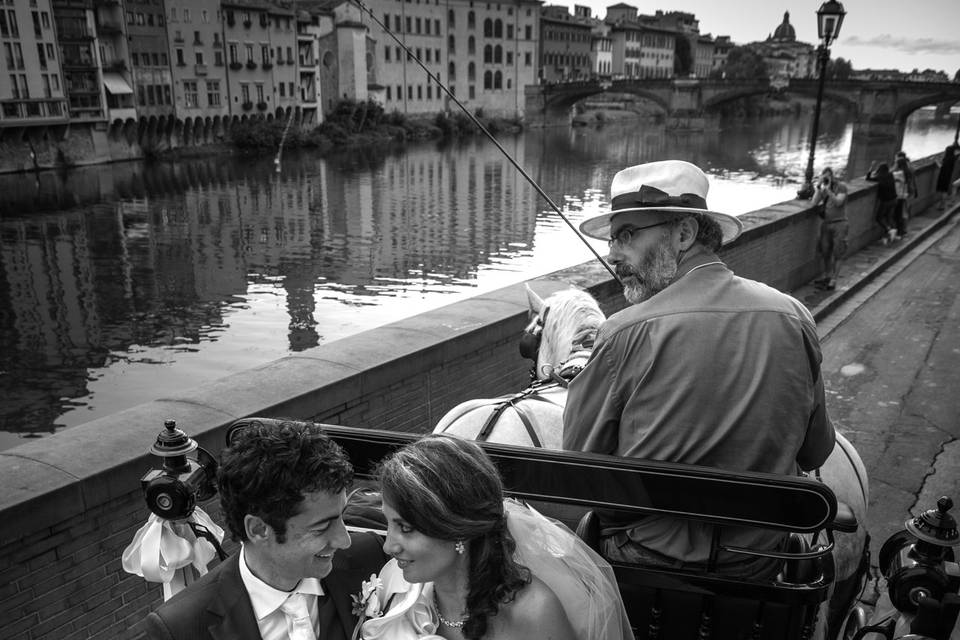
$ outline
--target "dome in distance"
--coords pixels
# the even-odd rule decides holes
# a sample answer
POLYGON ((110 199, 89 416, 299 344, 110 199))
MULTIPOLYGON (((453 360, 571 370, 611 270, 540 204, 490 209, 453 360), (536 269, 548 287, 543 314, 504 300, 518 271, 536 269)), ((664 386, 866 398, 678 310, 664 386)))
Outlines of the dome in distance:
POLYGON ((796 33, 794 28, 789 21, 789 11, 784 13, 783 22, 778 26, 774 32, 772 39, 776 41, 796 41, 796 33))

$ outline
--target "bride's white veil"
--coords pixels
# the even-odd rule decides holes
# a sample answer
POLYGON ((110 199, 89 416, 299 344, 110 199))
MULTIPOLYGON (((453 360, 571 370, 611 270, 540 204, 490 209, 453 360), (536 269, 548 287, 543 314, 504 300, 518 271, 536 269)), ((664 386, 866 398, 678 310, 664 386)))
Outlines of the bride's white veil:
POLYGON ((508 528, 517 545, 515 559, 551 588, 561 601, 568 618, 581 640, 633 640, 633 636, 612 568, 608 562, 591 549, 567 527, 512 499, 505 500, 508 528))

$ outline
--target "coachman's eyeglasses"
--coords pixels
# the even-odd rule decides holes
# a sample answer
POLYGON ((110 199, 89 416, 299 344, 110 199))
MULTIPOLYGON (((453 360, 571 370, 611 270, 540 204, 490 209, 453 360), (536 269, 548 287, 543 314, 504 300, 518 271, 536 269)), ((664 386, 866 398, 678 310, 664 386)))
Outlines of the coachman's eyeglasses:
POLYGON ((619 249, 631 242, 635 233, 641 230, 669 224, 676 220, 668 220, 643 226, 626 226, 621 228, 607 240, 608 248, 614 248, 615 246, 619 249))

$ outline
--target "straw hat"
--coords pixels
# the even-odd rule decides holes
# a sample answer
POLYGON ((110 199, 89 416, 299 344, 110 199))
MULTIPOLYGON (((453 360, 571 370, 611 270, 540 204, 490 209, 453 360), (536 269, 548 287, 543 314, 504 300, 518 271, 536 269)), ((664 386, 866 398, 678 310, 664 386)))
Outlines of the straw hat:
POLYGON ((685 214, 699 213, 710 217, 720 225, 722 232, 722 243, 727 244, 739 236, 742 231, 742 224, 735 216, 709 210, 706 201, 709 184, 706 174, 692 163, 676 160, 666 160, 638 165, 622 170, 615 175, 611 187, 611 210, 582 222, 579 227, 582 233, 590 237, 603 240, 609 240, 611 223, 616 216, 625 213, 649 213, 651 218, 667 219, 662 214, 676 213, 685 214))

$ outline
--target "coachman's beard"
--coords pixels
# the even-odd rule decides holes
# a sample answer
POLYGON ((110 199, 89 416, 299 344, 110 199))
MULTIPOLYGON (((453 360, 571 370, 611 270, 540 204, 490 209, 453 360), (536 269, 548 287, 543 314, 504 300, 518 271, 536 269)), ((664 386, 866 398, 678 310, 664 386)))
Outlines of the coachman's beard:
POLYGON ((627 301, 632 304, 643 302, 666 288, 676 280, 678 270, 679 256, 677 252, 673 252, 667 242, 661 242, 650 252, 643 259, 638 268, 626 263, 621 263, 616 266, 616 273, 624 284, 624 295, 627 301))

